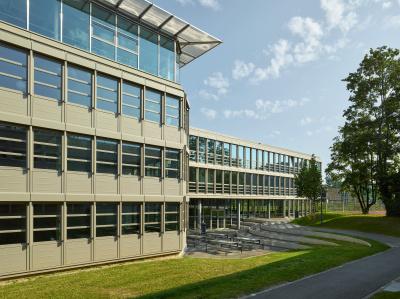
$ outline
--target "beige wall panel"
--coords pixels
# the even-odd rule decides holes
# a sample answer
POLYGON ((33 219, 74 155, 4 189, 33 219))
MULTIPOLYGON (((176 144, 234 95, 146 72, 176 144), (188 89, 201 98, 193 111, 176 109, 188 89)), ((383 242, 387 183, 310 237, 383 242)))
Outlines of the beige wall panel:
POLYGON ((144 132, 146 137, 152 138, 160 140, 162 137, 162 127, 161 125, 157 123, 144 120, 143 122, 144 128, 144 132))
POLYGON ((184 198, 183 196, 165 196, 165 202, 178 202, 182 203, 184 198))
POLYGON ((33 170, 33 187, 32 192, 39 193, 60 193, 61 191, 62 177, 60 172, 53 170, 33 170))
POLYGON ((57 101, 58 100, 40 98, 35 96, 32 96, 33 108, 33 115, 31 116, 35 117, 49 120, 59 122, 63 121, 62 120, 62 107, 61 102, 57 101))
POLYGON ((37 193, 39 194, 32 193, 31 196, 31 201, 34 202, 61 202, 65 201, 65 194, 44 193, 37 193))
POLYGON ((146 87, 150 87, 149 88, 164 92, 165 90, 165 85, 158 83, 152 80, 148 80, 147 78, 146 83, 146 87))
POLYGON ((116 77, 121 77, 122 75, 121 69, 120 71, 118 63, 112 62, 108 63, 106 63, 115 67, 111 67, 101 63, 96 63, 96 70, 106 75, 108 75, 116 77))
POLYGON ((95 201, 98 202, 120 202, 121 200, 121 195, 100 195, 96 194, 95 197, 95 201))
POLYGON ((49 120, 37 118, 32 118, 32 126, 45 128, 48 129, 61 130, 65 130, 65 123, 57 122, 56 122, 49 120))
POLYGON ((30 34, 26 31, 22 30, 14 30, 18 28, 14 27, 13 27, 5 23, 0 23, 0 28, 5 29, 8 31, 2 30, 0 30, 0 40, 6 41, 6 42, 28 49, 32 48, 31 47, 31 41, 27 38, 7 32, 7 31, 16 32, 17 34, 21 34, 27 37, 29 37, 30 34))
POLYGON ((166 93, 180 97, 184 97, 184 91, 179 89, 172 88, 168 86, 166 86, 166 93))
POLYGON ((145 202, 163 202, 165 200, 165 196, 155 195, 150 195, 146 194, 145 197, 145 202))
POLYGON ((181 143, 174 142, 168 141, 166 141, 165 144, 166 147, 174 149, 183 150, 183 146, 184 142, 183 144, 181 143))
POLYGON ((168 141, 179 143, 181 142, 181 135, 180 131, 177 127, 166 125, 164 127, 164 138, 167 142, 168 141))
POLYGON ((97 116, 96 114, 97 122, 97 128, 105 130, 116 131, 118 131, 118 115, 114 113, 105 112, 100 110, 97 110, 97 116))
POLYGON ((133 234, 135 235, 125 235, 121 236, 121 257, 137 256, 140 255, 141 241, 141 236, 139 235, 133 234))
POLYGON ((145 79, 143 78, 130 73, 132 70, 131 68, 126 67, 126 68, 129 72, 125 72, 124 70, 125 67, 122 65, 121 69, 123 70, 122 74, 122 78, 125 80, 130 81, 130 82, 142 85, 145 85, 145 79), (124 68, 122 68, 123 66, 124 68))
POLYGON ((157 139, 146 137, 144 139, 144 143, 146 143, 148 145, 152 145, 162 147, 166 146, 165 145, 165 141, 157 139))
POLYGON ((109 131, 96 128, 96 133, 97 137, 104 138, 116 139, 120 139, 121 137, 121 133, 117 132, 109 131))
POLYGON ((81 134, 91 135, 95 135, 96 130, 94 129, 96 128, 85 127, 69 124, 67 122, 66 126, 66 130, 69 132, 81 134))
POLYGON ((125 141, 133 142, 138 143, 144 143, 144 137, 140 136, 130 135, 132 134, 123 133, 122 135, 122 139, 125 141))
POLYGON ((91 127, 92 125, 92 120, 91 109, 87 107, 78 105, 70 104, 66 104, 67 110, 67 123, 82 126, 91 127))
POLYGON ((164 181, 164 195, 173 195, 177 196, 182 195, 181 192, 181 181, 177 179, 167 179, 167 177, 164 181))
POLYGON ((40 35, 33 33, 31 33, 32 38, 41 42, 32 41, 32 50, 42 53, 45 53, 46 56, 48 56, 59 59, 64 60, 65 60, 66 56, 64 51, 56 49, 60 44, 52 39, 40 36, 40 35), (51 46, 49 46, 45 45, 47 44, 51 46))
POLYGON ((118 180, 116 176, 111 174, 107 174, 99 173, 95 175, 96 186, 95 193, 98 194, 117 194, 118 190, 118 180))
POLYGON ((161 234, 162 233, 145 233, 143 237, 143 254, 150 254, 157 253, 162 251, 161 244, 161 239, 162 241, 161 234))
POLYGON ((0 113, 0 119, 5 122, 17 123, 23 125, 31 125, 31 118, 28 116, 24 116, 10 113, 6 112, 4 114, 1 110, 0 113))
POLYGON ((140 121, 140 119, 131 117, 123 116, 122 114, 121 119, 121 124, 122 122, 121 128, 121 132, 127 134, 141 136, 142 134, 142 124, 140 121))
POLYGON ((144 202, 145 197, 143 196, 145 195, 128 195, 124 194, 126 195, 122 195, 122 201, 125 202, 144 202))
POLYGON ((89 202, 94 202, 95 196, 94 194, 89 195, 87 194, 66 194, 66 201, 69 202, 86 202, 91 203, 89 202))
POLYGON ((13 192, 15 193, 0 193, 0 201, 13 202, 27 202, 31 200, 31 194, 29 193, 23 192, 25 193, 17 193, 13 192))
POLYGON ((67 53, 66 56, 66 60, 71 63, 78 65, 76 66, 85 67, 90 69, 94 69, 95 67, 95 62, 81 57, 70 53, 67 53))
POLYGON ((28 177, 26 172, 27 171, 20 168, 4 167, 0 167, 0 192, 28 192, 27 185, 28 181, 28 177))
POLYGON ((162 181, 160 178, 148 177, 144 177, 143 180, 143 185, 144 191, 143 189, 143 194, 148 195, 161 195, 162 193, 162 181))
POLYGON ((102 237, 96 238, 95 243, 95 260, 105 260, 117 258, 117 241, 115 237, 113 236, 109 236, 105 237, 102 237))
POLYGON ((163 251, 167 251, 178 250, 180 249, 180 233, 176 231, 167 231, 164 233, 163 240, 163 251))
POLYGON ((33 255, 32 253, 33 259, 33 269, 37 269, 55 267, 61 265, 61 242, 57 242, 51 241, 53 242, 45 242, 35 243, 32 247, 33 255))
POLYGON ((70 265, 71 264, 75 264, 89 262, 91 261, 91 240, 87 239, 78 239, 74 240, 68 240, 65 244, 66 248, 65 249, 66 260, 66 264, 70 265))
POLYGON ((121 177, 121 194, 127 194, 140 195, 141 193, 141 177, 135 176, 130 176, 124 175, 122 176, 121 177))
POLYGON ((92 175, 91 173, 81 172, 67 172, 66 177, 66 192, 69 193, 92 194, 92 175))
POLYGON ((27 96, 21 93, 13 92, 7 90, 3 88, 0 88, 0 99, 1 97, 0 106, 0 110, 1 112, 5 112, 26 116, 28 115, 28 100, 27 96))
POLYGON ((27 269, 27 254, 26 245, 2 245, 0 248, 0 276, 9 273, 14 273, 28 270, 27 269))

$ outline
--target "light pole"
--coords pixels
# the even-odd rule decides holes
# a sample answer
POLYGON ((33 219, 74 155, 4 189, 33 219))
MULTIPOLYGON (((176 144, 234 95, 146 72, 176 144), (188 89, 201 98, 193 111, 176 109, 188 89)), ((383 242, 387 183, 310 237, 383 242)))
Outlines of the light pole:
POLYGON ((319 185, 321 186, 321 199, 320 203, 321 207, 321 228, 323 225, 323 219, 322 215, 323 211, 322 202, 323 188, 323 184, 319 185))

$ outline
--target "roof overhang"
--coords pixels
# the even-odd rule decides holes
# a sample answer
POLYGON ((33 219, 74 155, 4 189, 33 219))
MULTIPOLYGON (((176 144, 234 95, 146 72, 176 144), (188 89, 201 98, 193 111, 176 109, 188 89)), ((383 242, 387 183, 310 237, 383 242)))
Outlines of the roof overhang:
POLYGON ((146 26, 174 40, 178 41, 181 52, 180 59, 180 66, 181 68, 222 43, 222 41, 188 23, 146 0, 87 0, 93 3, 99 3, 138 23, 146 26))

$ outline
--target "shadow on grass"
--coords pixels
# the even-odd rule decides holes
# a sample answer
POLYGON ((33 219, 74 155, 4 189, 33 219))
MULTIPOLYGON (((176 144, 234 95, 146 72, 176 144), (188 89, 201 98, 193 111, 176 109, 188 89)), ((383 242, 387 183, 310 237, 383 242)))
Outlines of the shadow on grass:
POLYGON ((259 266, 239 272, 177 287, 164 291, 143 296, 139 298, 234 298, 261 291, 272 286, 297 280, 303 277, 314 274, 345 263, 360 258, 388 249, 386 245, 370 240, 374 244, 372 248, 360 245, 338 242, 336 243, 347 246, 333 248, 325 246, 315 246, 315 248, 304 252, 296 251, 289 252, 301 254, 285 259, 259 266))

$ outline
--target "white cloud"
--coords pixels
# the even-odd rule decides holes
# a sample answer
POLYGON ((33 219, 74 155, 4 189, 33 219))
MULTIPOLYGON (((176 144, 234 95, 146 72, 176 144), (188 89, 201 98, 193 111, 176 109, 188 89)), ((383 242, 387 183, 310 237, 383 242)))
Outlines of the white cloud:
POLYGON ((252 63, 248 63, 247 65, 244 61, 236 60, 235 63, 235 67, 232 71, 232 77, 235 79, 239 79, 244 78, 248 76, 254 71, 255 65, 252 63))
POLYGON ((189 5, 193 5, 195 4, 193 0, 175 0, 178 2, 182 5, 185 6, 191 4, 189 5))
POLYGON ((218 100, 218 95, 224 95, 228 92, 227 87, 229 87, 230 83, 229 84, 229 79, 224 77, 221 72, 216 72, 211 76, 204 80, 204 84, 212 87, 217 89, 217 95, 214 94, 204 90, 201 90, 200 93, 201 96, 207 99, 211 99, 218 100))
POLYGON ((256 119, 265 119, 272 114, 276 114, 281 113, 286 110, 292 108, 304 105, 310 101, 308 98, 303 98, 297 101, 289 99, 280 101, 279 100, 273 101, 259 99, 259 100, 255 101, 255 106, 256 106, 254 110, 249 109, 233 110, 224 110, 223 113, 226 119, 237 117, 246 117, 256 119))
POLYGON ((204 80, 204 84, 214 87, 219 89, 229 87, 229 82, 228 78, 225 78, 220 72, 216 72, 213 77, 209 77, 209 78, 204 80))
POLYGON ((201 5, 202 6, 213 9, 214 10, 219 10, 220 8, 220 6, 217 0, 199 0, 199 1, 201 5))
POLYGON ((271 134, 267 136, 264 137, 268 138, 274 138, 282 133, 279 131, 273 131, 272 134, 271 134))
POLYGON ((391 7, 393 3, 389 1, 387 2, 382 3, 382 9, 387 9, 391 7))
POLYGON ((306 125, 311 123, 312 121, 312 119, 308 117, 307 117, 303 119, 301 119, 301 125, 306 125))
POLYGON ((321 0, 321 7, 325 12, 329 30, 338 27, 342 32, 346 32, 350 30, 358 21, 358 15, 354 11, 355 7, 359 6, 362 1, 350 1, 349 3, 345 3, 341 0, 321 0))
POLYGON ((279 77, 281 69, 287 67, 293 63, 293 57, 290 53, 291 49, 291 43, 284 39, 280 39, 277 43, 269 47, 274 56, 270 61, 270 66, 264 69, 260 68, 256 69, 253 77, 250 81, 254 84, 258 84, 261 81, 269 79, 271 77, 279 77))
POLYGON ((310 131, 306 131, 305 134, 309 136, 313 135, 314 134, 310 131))
POLYGON ((320 133, 332 131, 332 127, 328 126, 324 126, 326 127, 322 127, 314 131, 307 131, 304 133, 308 136, 311 136, 316 134, 320 134, 320 133))
POLYGON ((200 90, 199 95, 204 98, 208 100, 212 99, 213 100, 217 101, 219 98, 218 96, 205 90, 200 90))
POLYGON ((216 118, 217 114, 217 112, 216 111, 212 109, 206 108, 202 107, 204 108, 201 108, 200 110, 207 118, 212 119, 216 118))
POLYGON ((396 15, 396 16, 387 17, 384 22, 384 28, 388 29, 389 28, 399 28, 400 26, 400 15, 396 15))

